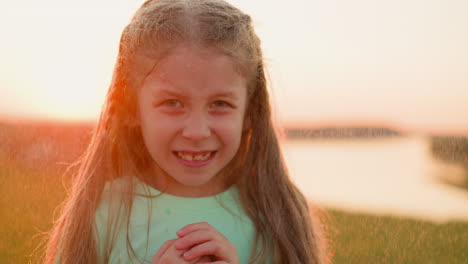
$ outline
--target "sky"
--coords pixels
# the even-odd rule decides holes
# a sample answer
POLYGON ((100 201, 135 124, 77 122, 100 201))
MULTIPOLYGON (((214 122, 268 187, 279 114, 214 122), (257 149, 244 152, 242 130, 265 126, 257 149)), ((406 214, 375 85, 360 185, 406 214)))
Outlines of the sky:
MULTIPOLYGON (((256 30, 262 41, 276 116, 281 124, 306 126, 359 124, 392 125, 410 130, 468 135, 468 15, 468 1, 464 0, 335 0, 319 1, 315 0, 265 1, 232 0, 230 2, 252 16, 256 30)), ((143 0, 62 1, 54 0, 32 1, 0 1, 0 118, 33 118, 61 120, 94 120, 98 117, 111 77, 121 32, 143 0)))

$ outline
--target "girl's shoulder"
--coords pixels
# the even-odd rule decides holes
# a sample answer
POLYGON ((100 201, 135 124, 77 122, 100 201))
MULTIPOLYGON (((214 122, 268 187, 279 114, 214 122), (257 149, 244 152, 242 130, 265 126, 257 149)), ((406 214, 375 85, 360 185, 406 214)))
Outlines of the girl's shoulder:
POLYGON ((105 184, 100 197, 100 200, 96 209, 96 214, 98 215, 108 211, 110 208, 120 204, 128 191, 128 186, 130 179, 122 177, 122 178, 115 179, 111 181, 107 181, 105 184))
POLYGON ((95 215, 95 224, 99 230, 102 226, 107 226, 110 214, 111 215, 117 216, 122 213, 123 205, 127 204, 129 203, 125 201, 129 201, 132 199, 128 199, 132 192, 132 179, 129 177, 123 177, 106 182, 101 195, 100 200, 96 208, 95 215))
POLYGON ((125 197, 125 196, 130 195, 134 192, 135 187, 135 180, 130 177, 119 177, 121 178, 114 179, 110 181, 106 181, 101 196, 100 204, 106 205, 110 202, 115 200, 119 201, 125 197))
POLYGON ((119 177, 121 178, 114 179, 110 181, 106 181, 103 191, 103 195, 104 194, 112 192, 124 192, 131 183, 132 183, 133 179, 130 177, 119 177))
POLYGON ((132 179, 129 177, 121 177, 105 183, 99 202, 94 215, 94 235, 96 243, 96 248, 99 260, 103 260, 105 255, 106 249, 109 245, 108 243, 114 239, 112 237, 118 237, 120 232, 122 232, 125 228, 125 213, 126 203, 128 206, 129 196, 128 196, 132 191, 132 179))

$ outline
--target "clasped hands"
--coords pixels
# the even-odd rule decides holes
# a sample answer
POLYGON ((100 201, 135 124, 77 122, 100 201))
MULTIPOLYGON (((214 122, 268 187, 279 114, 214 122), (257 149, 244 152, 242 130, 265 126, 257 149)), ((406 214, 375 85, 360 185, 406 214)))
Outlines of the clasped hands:
POLYGON ((152 260, 151 264, 183 264, 187 263, 206 264, 239 264, 239 260, 236 247, 225 237, 221 233, 206 222, 202 222, 187 225, 176 232, 178 238, 166 241, 155 255, 152 260))

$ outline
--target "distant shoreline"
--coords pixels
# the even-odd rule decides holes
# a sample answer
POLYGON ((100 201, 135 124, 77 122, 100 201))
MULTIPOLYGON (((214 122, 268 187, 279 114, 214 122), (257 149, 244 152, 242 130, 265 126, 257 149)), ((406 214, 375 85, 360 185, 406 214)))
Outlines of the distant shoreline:
POLYGON ((328 138, 369 138, 392 137, 396 137, 403 136, 403 133, 389 128, 371 127, 345 127, 341 128, 337 127, 327 127, 323 128, 312 129, 296 128, 285 128, 286 135, 288 139, 300 139, 321 138, 319 139, 328 138))

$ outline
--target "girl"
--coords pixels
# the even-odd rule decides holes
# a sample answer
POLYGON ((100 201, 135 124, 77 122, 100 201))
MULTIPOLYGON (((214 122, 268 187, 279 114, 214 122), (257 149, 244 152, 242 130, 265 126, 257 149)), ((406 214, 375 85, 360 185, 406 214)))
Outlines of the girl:
POLYGON ((253 30, 250 17, 222 0, 149 0, 142 5, 122 34, 118 58, 105 106, 90 144, 84 155, 61 215, 50 234, 45 257, 46 263, 303 263, 322 263, 326 261, 318 226, 311 221, 306 200, 289 179, 272 122, 259 38, 253 30))

